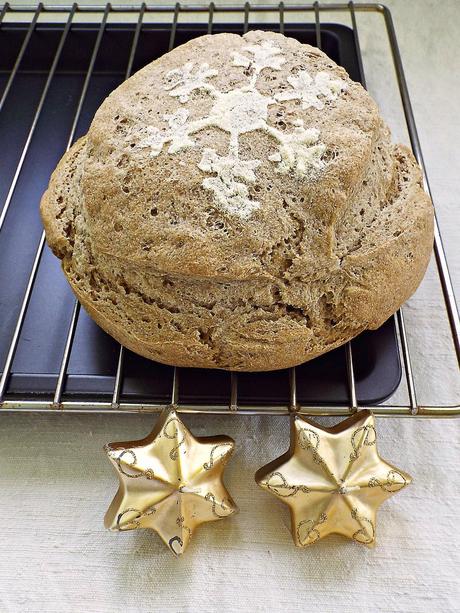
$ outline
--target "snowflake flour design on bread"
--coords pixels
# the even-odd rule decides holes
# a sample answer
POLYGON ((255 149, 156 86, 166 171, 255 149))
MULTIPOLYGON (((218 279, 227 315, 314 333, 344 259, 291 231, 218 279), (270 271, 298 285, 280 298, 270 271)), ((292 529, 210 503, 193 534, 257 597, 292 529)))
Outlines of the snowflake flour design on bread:
POLYGON ((313 79, 306 70, 300 70, 297 75, 288 77, 287 80, 294 90, 277 94, 275 97, 277 101, 298 100, 302 100, 302 109, 307 109, 311 107, 321 110, 325 107, 323 99, 330 100, 336 100, 341 91, 346 90, 346 83, 341 79, 333 79, 328 72, 319 71, 313 79))
POLYGON ((297 365, 344 343, 364 330, 378 327, 414 292, 424 273, 432 247, 433 217, 431 204, 422 187, 420 171, 411 153, 404 146, 392 144, 389 132, 369 94, 320 50, 275 33, 253 31, 244 35, 222 34, 197 38, 153 61, 116 89, 101 105, 86 136, 73 145, 56 169, 40 205, 48 242, 58 258, 74 292, 95 322, 129 349, 156 361, 180 366, 242 370, 269 370, 297 365))
POLYGON ((229 213, 247 218, 260 206, 260 202, 250 198, 247 183, 254 183, 256 179, 255 171, 260 165, 260 160, 241 160, 239 154, 239 135, 258 130, 265 131, 279 143, 278 150, 267 158, 271 161, 278 162, 277 171, 284 173, 292 171, 299 175, 310 175, 326 166, 323 157, 327 147, 319 141, 320 131, 315 128, 305 129, 302 119, 298 119, 290 132, 286 133, 268 123, 268 107, 287 100, 301 100, 303 109, 311 107, 320 110, 324 108, 323 98, 333 101, 348 85, 341 79, 334 79, 326 72, 319 72, 313 79, 305 69, 287 79, 292 88, 291 92, 278 93, 273 97, 261 94, 257 88, 257 78, 264 68, 280 71, 285 61, 281 48, 269 40, 243 47, 244 54, 233 52, 233 65, 245 68, 248 75, 248 83, 241 87, 222 92, 214 86, 211 79, 219 74, 218 70, 210 69, 209 64, 204 63, 195 68, 194 62, 188 62, 183 66, 167 72, 165 89, 185 105, 190 99, 190 94, 196 90, 206 91, 215 101, 208 115, 194 121, 188 121, 190 115, 186 109, 180 109, 172 115, 164 114, 163 119, 169 123, 169 129, 162 131, 147 125, 148 136, 140 141, 137 146, 150 148, 153 156, 159 155, 165 143, 171 143, 167 153, 174 154, 182 148, 197 146, 191 137, 195 132, 214 126, 230 134, 228 153, 222 157, 213 149, 205 149, 199 167, 202 171, 214 174, 214 178, 205 178, 202 183, 203 187, 213 192, 216 204, 229 213))

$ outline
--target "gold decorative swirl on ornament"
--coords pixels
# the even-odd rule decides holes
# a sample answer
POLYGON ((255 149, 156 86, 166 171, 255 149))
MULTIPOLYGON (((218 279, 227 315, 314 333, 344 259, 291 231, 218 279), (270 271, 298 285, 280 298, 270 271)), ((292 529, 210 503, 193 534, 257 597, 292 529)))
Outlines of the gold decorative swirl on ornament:
POLYGON ((216 445, 212 447, 210 454, 210 457, 208 462, 203 463, 203 468, 206 470, 210 470, 213 468, 215 461, 214 455, 217 450, 218 449, 222 447, 226 449, 228 448, 228 444, 224 443, 222 443, 216 445))
POLYGON ((327 520, 327 515, 323 512, 316 521, 312 519, 303 520, 298 524, 297 529, 297 536, 298 540, 302 546, 310 545, 314 543, 320 539, 320 533, 317 526, 326 522, 327 520), (302 530, 305 534, 303 539, 301 534, 302 530))
POLYGON ((181 528, 189 533, 189 534, 191 538, 192 533, 190 528, 184 524, 185 519, 184 516, 178 516, 176 520, 176 524, 181 528))
POLYGON ((140 522, 137 520, 142 516, 142 512, 140 510, 133 508, 128 508, 118 515, 116 524, 119 531, 124 531, 136 529, 140 527, 140 522), (137 513, 136 517, 131 520, 131 521, 127 523, 122 526, 121 521, 122 517, 128 513, 137 513))
MULTIPOLYGON (((170 440, 174 440, 179 435, 180 431, 177 425, 174 425, 172 432, 168 432, 168 427, 171 431, 170 425, 175 423, 180 423, 176 416, 173 416, 166 422, 163 428, 163 435, 170 440)), ((169 455, 173 461, 177 461, 179 454, 179 450, 181 446, 185 443, 186 439, 186 433, 182 433, 182 439, 170 450, 169 455)), ((186 453, 186 451, 183 452, 186 453)))
POLYGON ((173 536, 175 537, 170 538, 168 544, 171 550, 174 554, 174 555, 178 556, 180 552, 175 547, 175 543, 179 544, 180 549, 182 549, 184 543, 183 543, 182 539, 178 536, 173 536))
POLYGON ((224 499, 219 503, 217 503, 215 495, 210 492, 205 495, 205 500, 211 503, 211 511, 213 515, 219 518, 224 518, 233 513, 233 509, 231 508, 231 504, 228 499, 224 499), (216 509, 217 509, 218 504, 222 510, 227 512, 223 514, 219 514, 216 509), (226 505, 227 502, 227 507, 226 505))
POLYGON ((374 425, 365 425, 356 429, 353 433, 351 437, 351 445, 353 449, 352 453, 350 455, 350 459, 354 461, 360 456, 360 448, 363 446, 372 446, 376 444, 376 433, 374 425), (361 434, 363 434, 363 438, 359 442, 358 439, 361 434))
POLYGON ((140 527, 140 519, 147 516, 152 515, 156 512, 156 508, 154 506, 149 508, 143 512, 138 509, 134 508, 128 508, 123 511, 117 516, 117 520, 116 524, 119 531, 125 531, 132 530, 136 529, 140 527), (123 525, 121 525, 121 520, 123 516, 128 513, 136 513, 137 515, 130 521, 123 525))
POLYGON ((317 464, 324 464, 323 458, 319 455, 318 451, 320 440, 319 435, 313 430, 306 428, 304 428, 299 431, 299 444, 301 448, 307 450, 311 451, 313 457, 313 461, 317 464))
POLYGON ((375 477, 370 478, 368 485, 370 487, 379 487, 383 490, 391 493, 396 492, 404 488, 408 483, 406 478, 398 471, 393 469, 388 472, 386 479, 386 481, 381 481, 375 477))
POLYGON ((320 439, 318 434, 314 430, 306 428, 304 428, 299 431, 299 442, 300 446, 304 449, 310 449, 317 450, 319 445, 320 439))
MULTIPOLYGON (((124 470, 122 463, 122 459, 126 456, 132 457, 130 462, 125 459, 124 458, 124 462, 129 466, 133 467, 137 463, 137 459, 136 455, 134 451, 129 449, 125 449, 117 456, 113 456, 117 464, 118 470, 125 476, 129 478, 136 479, 142 477, 144 477, 151 480, 155 478, 153 470, 149 468, 135 473, 129 473, 124 470)), ((114 452, 107 445, 105 449, 112 453, 114 452)))
POLYGON ((307 487, 303 485, 296 486, 289 484, 284 476, 281 472, 273 472, 268 478, 265 482, 266 487, 271 491, 277 495, 281 497, 289 497, 294 496, 300 491, 306 494, 310 493, 311 490, 307 487), (274 478, 279 478, 281 482, 273 483, 274 478), (283 489, 288 491, 288 493, 280 493, 283 489))
POLYGON ((363 526, 352 535, 352 538, 359 543, 364 544, 370 544, 374 541, 375 537, 375 528, 373 522, 369 519, 365 517, 358 514, 358 511, 355 507, 351 512, 352 518, 358 522, 365 522, 370 528, 370 532, 363 526))

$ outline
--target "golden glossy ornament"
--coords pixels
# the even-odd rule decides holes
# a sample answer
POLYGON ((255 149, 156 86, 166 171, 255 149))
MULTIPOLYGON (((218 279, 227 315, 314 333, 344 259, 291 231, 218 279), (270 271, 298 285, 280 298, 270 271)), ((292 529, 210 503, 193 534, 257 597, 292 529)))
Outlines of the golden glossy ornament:
POLYGON ((236 512, 237 508, 222 481, 224 468, 234 449, 234 440, 225 436, 195 438, 185 426, 173 409, 167 409, 161 415, 152 433, 143 440, 113 443, 104 446, 109 458, 116 470, 120 481, 119 489, 106 514, 104 523, 107 528, 120 531, 147 528, 156 531, 177 557, 184 552, 195 530, 200 524, 225 518, 236 512))
POLYGON ((376 511, 382 502, 411 482, 410 476, 380 458, 377 452, 374 416, 368 411, 361 411, 332 428, 324 428, 311 421, 295 416, 291 419, 291 444, 288 452, 260 469, 255 476, 258 485, 286 503, 290 507, 293 540, 298 547, 308 546, 334 532, 369 546, 375 545, 376 511))

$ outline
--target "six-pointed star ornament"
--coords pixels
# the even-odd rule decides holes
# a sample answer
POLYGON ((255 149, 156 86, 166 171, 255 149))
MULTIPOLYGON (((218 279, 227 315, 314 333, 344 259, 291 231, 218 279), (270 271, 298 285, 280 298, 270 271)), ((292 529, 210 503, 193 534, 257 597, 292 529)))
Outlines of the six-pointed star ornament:
POLYGON ((374 416, 368 411, 361 411, 332 428, 323 428, 313 422, 294 416, 291 423, 291 444, 288 452, 260 469, 256 474, 256 481, 261 487, 274 495, 290 507, 293 540, 298 547, 310 545, 330 534, 337 533, 369 546, 375 545, 376 511, 383 501, 409 484, 411 477, 380 458, 377 452, 374 416))
POLYGON ((166 409, 160 417, 153 431, 143 440, 107 444, 105 449, 119 476, 119 489, 106 514, 104 523, 107 528, 122 531, 140 528, 147 528, 155 530, 175 555, 181 555, 186 548, 195 529, 202 523, 219 520, 235 513, 238 509, 222 482, 223 470, 234 449, 234 440, 225 436, 195 438, 181 421, 174 410, 166 409))

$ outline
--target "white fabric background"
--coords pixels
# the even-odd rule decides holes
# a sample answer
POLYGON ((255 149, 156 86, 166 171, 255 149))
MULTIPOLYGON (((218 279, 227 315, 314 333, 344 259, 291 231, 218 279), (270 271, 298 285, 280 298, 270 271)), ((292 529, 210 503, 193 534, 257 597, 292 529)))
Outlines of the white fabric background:
MULTIPOLYGON (((323 612, 373 611, 396 612, 458 611, 460 562, 458 465, 460 457, 460 422, 454 420, 382 419, 378 421, 379 447, 382 455, 414 476, 414 484, 382 506, 378 520, 378 547, 373 551, 334 536, 306 550, 294 549, 288 529, 288 511, 282 504, 258 489, 252 479, 255 470, 288 447, 288 421, 284 418, 186 416, 186 421, 196 435, 229 434, 237 440, 237 452, 227 471, 227 483, 242 512, 234 518, 202 527, 185 556, 176 561, 152 532, 113 534, 104 531, 101 520, 116 488, 116 478, 101 449, 105 442, 143 437, 150 430, 155 417, 135 415, 117 416, 31 415, 3 414, 0 429, 0 524, 0 611, 16 613, 77 611, 127 613, 137 611, 297 611, 311 608, 323 612)), ((460 1, 387 1, 393 12, 433 191, 457 289, 460 276, 459 224, 460 148, 458 40, 460 36, 460 1)), ((459 397, 458 375, 454 361, 448 358, 450 346, 432 269, 423 285, 406 309, 421 402, 453 400, 454 393, 459 397)), ((378 16, 359 17, 369 85, 398 138, 406 139, 388 60, 380 56, 386 45, 378 16)))

